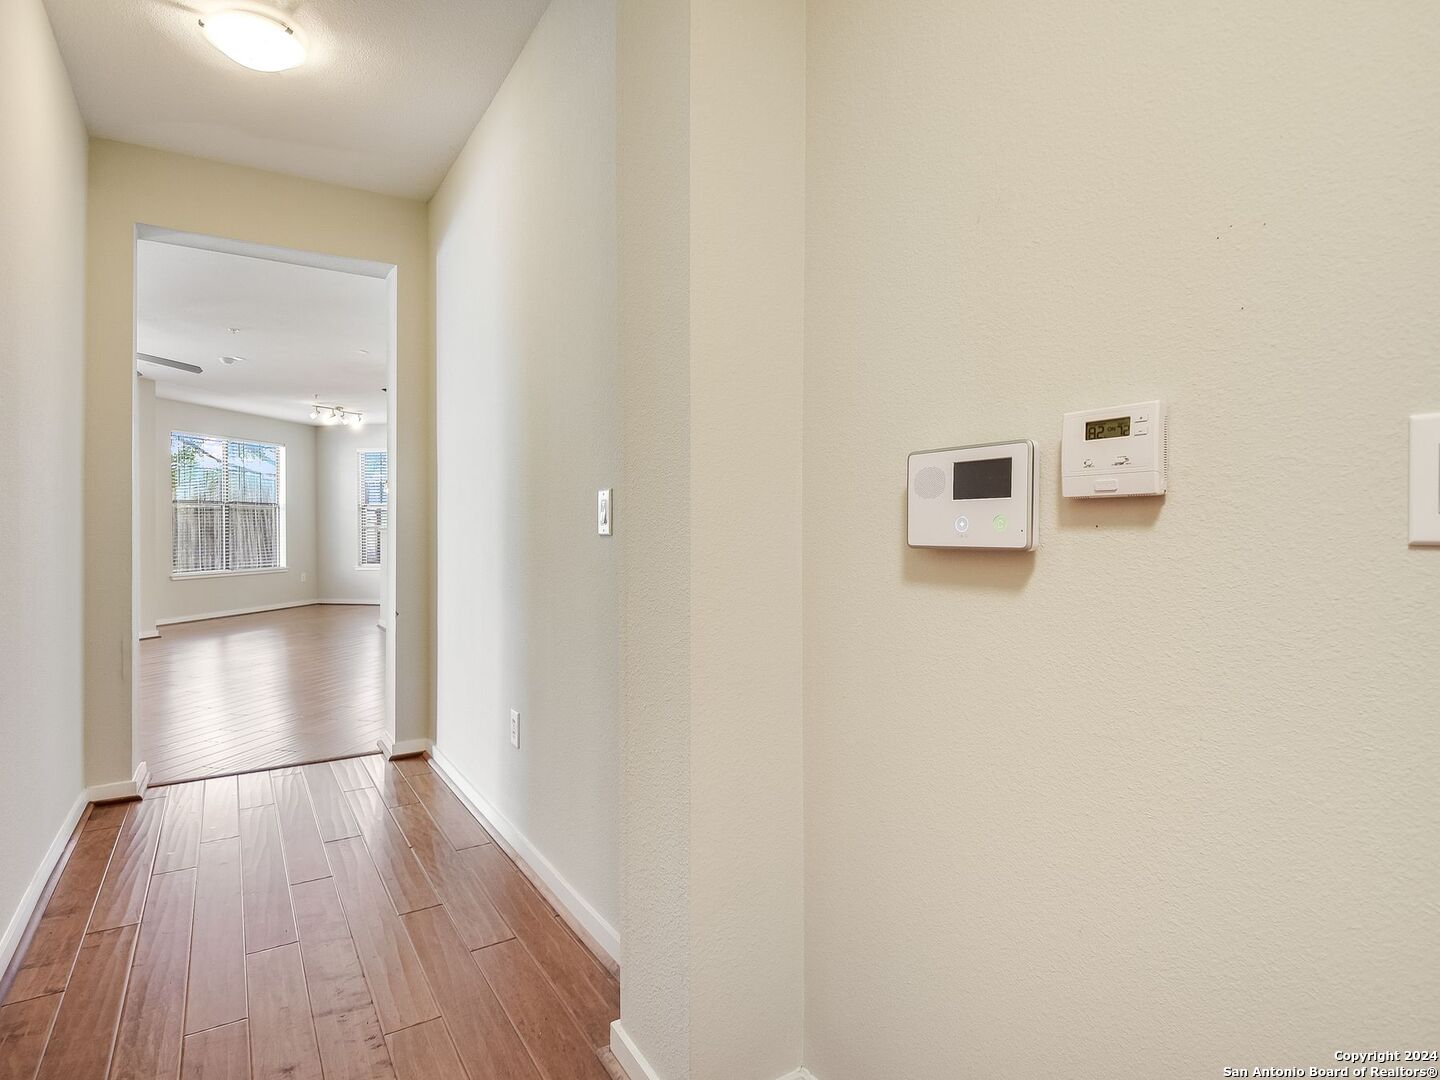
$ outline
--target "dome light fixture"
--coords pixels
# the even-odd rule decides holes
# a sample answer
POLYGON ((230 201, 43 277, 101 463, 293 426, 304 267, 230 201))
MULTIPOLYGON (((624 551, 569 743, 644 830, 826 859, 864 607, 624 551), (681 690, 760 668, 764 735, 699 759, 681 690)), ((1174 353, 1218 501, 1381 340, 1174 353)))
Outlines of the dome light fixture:
POLYGON ((297 67, 304 62, 307 52, 292 28, 279 21, 253 11, 230 9, 208 14, 199 19, 199 24, 210 43, 233 61, 255 71, 273 73, 297 67))

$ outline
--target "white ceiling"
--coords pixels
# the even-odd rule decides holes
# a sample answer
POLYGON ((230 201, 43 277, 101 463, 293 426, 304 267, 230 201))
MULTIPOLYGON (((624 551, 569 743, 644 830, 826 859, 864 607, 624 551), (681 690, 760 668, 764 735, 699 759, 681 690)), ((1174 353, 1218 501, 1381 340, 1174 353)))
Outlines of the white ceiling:
POLYGON ((142 361, 135 366, 144 377, 155 379, 159 396, 306 423, 314 399, 363 412, 366 422, 383 422, 386 416, 386 387, 390 333, 388 284, 382 277, 143 239, 136 244, 136 351, 198 365, 205 370, 197 375, 142 361), (220 361, 225 354, 244 358, 231 366, 220 361))
POLYGON ((506 76, 543 11, 548 0, 283 0, 278 4, 200 0, 45 0, 86 124, 97 136, 412 198, 431 196, 506 76), (239 66, 209 45, 196 23, 201 14, 227 7, 242 7, 272 14, 293 27, 309 47, 307 63, 286 73, 260 74, 239 66))

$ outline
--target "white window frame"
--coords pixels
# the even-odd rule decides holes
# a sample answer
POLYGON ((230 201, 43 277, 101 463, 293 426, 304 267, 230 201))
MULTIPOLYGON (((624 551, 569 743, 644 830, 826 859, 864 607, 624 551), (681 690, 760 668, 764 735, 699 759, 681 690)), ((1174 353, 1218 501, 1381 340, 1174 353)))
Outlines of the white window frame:
MULTIPOLYGON (((172 430, 167 445, 169 464, 173 468, 173 440, 175 435, 219 441, 251 443, 274 447, 279 451, 277 458, 278 469, 277 486, 278 507, 277 516, 278 544, 278 565, 274 567, 181 571, 174 570, 175 519, 174 512, 174 488, 171 488, 170 519, 171 581, 284 573, 288 571, 287 534, 287 490, 288 452, 286 444, 262 439, 247 438, 194 431, 172 430)), ((226 500, 215 504, 221 506, 229 505, 226 500)))
POLYGON ((356 450, 357 531, 355 535, 357 546, 355 550, 357 571, 373 572, 381 570, 384 565, 386 547, 385 542, 389 521, 389 466, 388 447, 363 447, 356 450), (363 502, 363 467, 364 455, 380 453, 385 455, 385 479, 384 483, 386 500, 383 504, 368 504, 363 502), (380 535, 378 541, 381 558, 379 563, 369 564, 362 562, 365 511, 378 505, 385 510, 385 524, 376 527, 380 535))

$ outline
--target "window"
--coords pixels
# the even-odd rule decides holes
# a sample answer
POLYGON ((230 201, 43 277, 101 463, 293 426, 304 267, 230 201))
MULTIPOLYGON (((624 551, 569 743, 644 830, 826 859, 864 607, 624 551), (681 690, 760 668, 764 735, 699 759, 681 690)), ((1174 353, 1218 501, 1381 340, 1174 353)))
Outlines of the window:
POLYGON ((175 575, 249 572, 284 568, 284 446, 213 436, 171 432, 172 533, 172 570, 175 575))
POLYGON ((387 453, 383 450, 360 450, 358 454, 358 549, 357 568, 379 568, 382 563, 382 544, 387 525, 388 502, 387 495, 387 453))

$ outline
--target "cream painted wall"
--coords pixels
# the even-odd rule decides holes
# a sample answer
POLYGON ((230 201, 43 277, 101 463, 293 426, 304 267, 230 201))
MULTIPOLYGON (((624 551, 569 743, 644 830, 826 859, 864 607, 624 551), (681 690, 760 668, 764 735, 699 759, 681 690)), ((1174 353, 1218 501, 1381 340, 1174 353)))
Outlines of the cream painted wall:
POLYGON ((1043 5, 815 0, 809 4, 808 243, 805 410, 807 1064, 822 1080, 1218 1076, 1226 1065, 1333 1065, 1334 1050, 1432 1046, 1440 1035, 1440 729, 1437 725, 1440 551, 1406 547, 1406 414, 1440 408, 1440 127, 1440 8, 1429 2, 1043 5), (1028 435, 1041 445, 1042 543, 1033 556, 907 550, 903 531, 907 450, 1028 435), (1057 442, 1062 411, 1160 396, 1171 402, 1171 490, 1164 500, 1060 501, 1057 442))
POLYGON ((705 0, 691 3, 690 162, 691 765, 690 876, 692 973, 690 1076, 695 1080, 772 1080, 803 1064, 803 873, 801 465, 804 286, 806 21, 804 0, 705 0))
POLYGON ((803 3, 622 0, 619 33, 621 276, 621 379, 625 417, 625 486, 615 519, 625 547, 622 702, 625 719, 625 947, 621 1020, 611 1045, 633 1074, 645 1064, 666 1080, 772 1080, 801 1064, 803 1010, 801 456, 804 248, 805 25, 803 3))
POLYGON ((616 489, 615 538, 621 549, 621 657, 623 897, 621 1007, 623 1030, 664 1080, 687 1077, 690 1039, 689 794, 691 718, 690 443, 689 216, 690 0, 617 0, 617 106, 619 373, 622 418, 622 482, 616 489))
MULTIPOLYGON (((614 13, 611 4, 557 0, 548 10, 431 205, 436 284, 438 473, 438 573, 446 585, 437 602, 437 743, 447 762, 526 838, 534 855, 548 862, 611 929, 619 920, 618 551, 615 538, 596 534, 596 491, 618 485, 620 416, 616 385, 614 13), (521 711, 519 748, 509 742, 509 709, 521 711)), ((627 513, 621 492, 616 528, 627 513)))
POLYGON ((432 595, 433 368, 429 319, 430 289, 426 204, 100 140, 91 142, 85 406, 86 441, 86 774, 92 784, 131 776, 131 720, 134 704, 130 518, 132 497, 130 468, 133 326, 133 242, 136 223, 397 265, 397 380, 391 385, 392 426, 400 445, 391 448, 396 467, 391 494, 397 534, 398 615, 386 646, 395 651, 388 668, 396 674, 397 738, 427 738, 431 730, 433 672, 430 651, 432 595))
POLYGON ((82 457, 74 417, 83 395, 83 333, 86 136, 44 10, 38 0, 5 0, 0 5, 0 101, 7 103, 0 129, 0 389, 0 482, 6 495, 4 558, 0 562, 0 737, 6 750, 0 772, 0 834, 0 931, 11 945, 29 912, 20 908, 27 887, 83 790, 82 603, 82 457))
MULTIPOLYGON (((324 601, 361 601, 380 605, 384 591, 384 569, 358 569, 358 451, 363 450, 385 450, 387 443, 387 425, 368 423, 360 428, 336 425, 314 427, 316 447, 318 596, 324 601)), ((382 558, 388 547, 382 540, 382 558)))
MULTIPOLYGON (((154 397, 148 439, 137 447, 141 482, 150 481, 149 522, 141 522, 141 600, 142 626, 263 607, 312 602, 320 596, 321 565, 317 545, 319 525, 317 429, 313 426, 154 397), (171 542, 173 528, 170 477, 170 435, 177 431, 275 443, 285 446, 285 501, 286 569, 277 572, 172 579, 171 542)), ((142 379, 138 390, 142 400, 153 395, 153 381, 142 379)))

